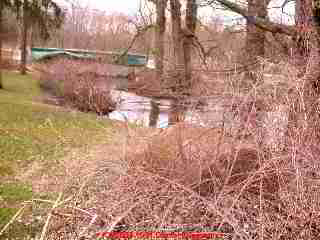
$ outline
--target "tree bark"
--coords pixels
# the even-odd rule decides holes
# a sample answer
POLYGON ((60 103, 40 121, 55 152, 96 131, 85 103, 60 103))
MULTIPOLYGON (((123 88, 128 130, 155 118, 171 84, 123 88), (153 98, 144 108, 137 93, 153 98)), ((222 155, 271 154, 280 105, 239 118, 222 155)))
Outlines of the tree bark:
POLYGON ((298 32, 295 26, 291 26, 283 24, 275 23, 269 20, 270 19, 266 19, 259 17, 255 17, 250 15, 247 10, 241 7, 237 4, 228 0, 217 0, 215 1, 219 3, 228 9, 243 16, 244 17, 249 21, 254 24, 258 27, 266 31, 268 31, 272 33, 276 33, 285 34, 289 36, 297 36, 298 32))
MULTIPOLYGON (((246 57, 245 61, 247 66, 259 66, 259 64, 254 64, 258 62, 259 57, 264 57, 265 51, 265 31, 257 26, 247 17, 247 22, 246 29, 247 27, 246 44, 245 48, 246 52, 246 57)), ((249 16, 262 19, 267 19, 267 7, 269 3, 269 0, 248 0, 248 12, 249 16)), ((252 71, 250 71, 254 69, 247 68, 247 73, 248 77, 256 83, 257 77, 252 71)))
POLYGON ((304 75, 301 79, 301 84, 299 89, 300 93, 296 100, 295 108, 291 110, 289 118, 290 126, 294 129, 298 129, 300 134, 310 138, 310 133, 314 133, 312 134, 319 139, 320 135, 319 133, 320 127, 318 110, 319 106, 318 100, 320 93, 320 23, 320 5, 315 4, 316 1, 309 0, 305 0, 304 5, 311 8, 306 11, 311 13, 312 18, 306 23, 302 23, 307 25, 311 29, 310 44, 309 42, 310 48, 304 75))
POLYGON ((182 42, 183 36, 182 32, 181 19, 181 4, 179 0, 170 0, 171 17, 172 29, 173 46, 174 54, 174 63, 175 71, 179 71, 179 72, 184 69, 184 62, 183 49, 182 42))
POLYGON ((185 84, 186 91, 190 90, 191 88, 192 72, 192 45, 195 34, 197 19, 197 5, 196 0, 187 0, 186 13, 186 31, 187 31, 184 35, 183 45, 184 55, 185 78, 185 84))
POLYGON ((164 40, 166 28, 166 20, 165 11, 166 13, 167 0, 160 0, 156 2, 156 15, 157 13, 156 20, 155 41, 156 54, 155 59, 155 65, 157 73, 157 80, 160 81, 162 77, 164 65, 164 52, 165 47, 164 44, 164 40))
POLYGON ((152 99, 150 105, 151 103, 151 109, 149 117, 149 126, 151 127, 155 127, 157 126, 158 118, 159 120, 160 111, 159 104, 156 100, 152 99))
MULTIPOLYGON (((307 41, 308 43, 308 34, 305 33, 307 33, 309 28, 308 26, 311 20, 312 13, 311 10, 311 6, 308 6, 308 1, 306 0, 296 0, 295 11, 295 24, 299 34, 296 39, 296 47, 294 53, 294 58, 296 58, 297 66, 305 66, 307 62, 308 50, 309 52, 307 41)), ((305 67, 304 70, 305 72, 305 67)))
POLYGON ((2 80, 2 48, 3 32, 3 27, 2 29, 3 21, 2 15, 3 11, 3 6, 1 2, 0 3, 0 89, 4 88, 3 87, 2 80))
POLYGON ((25 0, 23 3, 23 22, 22 33, 21 52, 21 56, 20 73, 23 75, 27 74, 26 73, 27 55, 27 44, 28 26, 28 17, 27 15, 28 1, 25 0))
POLYGON ((183 35, 181 23, 181 5, 180 0, 170 0, 171 19, 172 29, 172 33, 174 56, 174 77, 171 78, 169 84, 172 85, 171 90, 176 94, 177 100, 171 101, 171 105, 169 113, 168 122, 169 125, 172 125, 183 120, 184 111, 182 101, 182 94, 185 90, 184 86, 185 82, 185 64, 183 44, 183 35))
MULTIPOLYGON (((167 0, 157 0, 159 1, 155 1, 156 7, 156 15, 157 13, 156 19, 155 42, 156 53, 155 57, 156 77, 157 81, 162 81, 162 78, 164 66, 164 52, 165 47, 164 44, 164 40, 166 28, 166 20, 165 11, 166 13, 167 0)), ((153 127, 157 126, 157 124, 160 112, 159 105, 154 99, 152 100, 151 101, 151 109, 149 119, 149 127, 153 127)))

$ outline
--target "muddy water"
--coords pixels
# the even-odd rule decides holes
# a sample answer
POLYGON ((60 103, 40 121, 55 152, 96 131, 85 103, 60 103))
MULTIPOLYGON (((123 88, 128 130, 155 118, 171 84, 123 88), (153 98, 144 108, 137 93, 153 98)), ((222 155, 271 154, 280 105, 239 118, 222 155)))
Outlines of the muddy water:
MULTIPOLYGON (((148 127, 151 108, 151 98, 139 96, 129 92, 115 90, 111 90, 112 97, 118 104, 117 110, 110 113, 108 118, 116 120, 126 121, 143 125, 148 127)), ((225 127, 236 128, 237 123, 239 122, 233 113, 227 111, 222 105, 221 100, 210 98, 212 99, 207 99, 207 106, 194 108, 190 107, 186 114, 186 122, 207 126, 216 127, 225 124, 225 127)), ((158 128, 164 128, 168 126, 168 115, 170 107, 170 100, 156 100, 159 106, 160 113, 157 125, 158 128)))
MULTIPOLYGON (((190 106, 185 115, 185 121, 191 123, 198 125, 210 127, 222 127, 232 135, 243 129, 243 119, 241 120, 239 115, 236 114, 234 110, 230 109, 233 104, 241 102, 241 96, 235 97, 228 96, 223 97, 211 97, 205 98, 206 105, 200 107, 194 108, 190 106)), ((274 151, 282 151, 284 144, 284 138, 288 124, 288 107, 280 103, 279 106, 268 112, 263 111, 259 113, 257 125, 252 125, 249 130, 252 128, 259 136, 261 135, 262 143, 274 151)), ((118 106, 116 110, 109 114, 109 118, 148 126, 150 115, 152 98, 144 97, 126 91, 112 90, 112 96, 115 101, 118 102, 118 106)), ((156 126, 159 128, 166 128, 168 125, 168 120, 170 105, 170 100, 157 100, 160 111, 158 121, 156 126)), ((122 84, 121 89, 125 88, 126 82, 125 79, 122 84)), ((120 89, 116 85, 114 89, 120 89)))
MULTIPOLYGON (((117 109, 109 114, 109 118, 114 120, 127 121, 133 123, 142 124, 140 125, 149 126, 149 117, 151 109, 151 99, 146 97, 139 96, 128 92, 116 90, 112 90, 111 93, 112 97, 117 103, 117 109)), ((157 127, 162 128, 168 126, 168 111, 170 107, 170 100, 161 100, 156 102, 158 102, 160 111, 159 118, 157 123, 157 127)))

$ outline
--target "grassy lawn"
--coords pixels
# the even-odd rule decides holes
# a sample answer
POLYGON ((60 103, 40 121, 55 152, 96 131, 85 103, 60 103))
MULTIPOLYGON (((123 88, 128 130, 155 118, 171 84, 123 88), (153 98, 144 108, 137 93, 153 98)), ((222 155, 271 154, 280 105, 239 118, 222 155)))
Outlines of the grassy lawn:
MULTIPOLYGON (((111 134, 111 121, 99 119, 94 114, 86 114, 67 110, 54 106, 47 105, 38 101, 41 97, 41 91, 38 85, 37 80, 30 75, 22 76, 14 72, 3 72, 3 81, 4 89, 0 91, 0 231, 7 222, 13 216, 20 206, 22 201, 30 200, 33 196, 32 190, 28 182, 18 182, 16 176, 27 168, 35 161, 45 162, 48 166, 44 171, 50 171, 51 166, 55 165, 70 149, 85 147, 97 143, 106 142, 110 140, 111 134)), ((30 227, 19 224, 15 224, 13 229, 6 235, 0 235, 0 239, 19 239, 23 232, 30 232, 30 227), (20 232, 17 236, 9 235, 17 232, 20 232)))

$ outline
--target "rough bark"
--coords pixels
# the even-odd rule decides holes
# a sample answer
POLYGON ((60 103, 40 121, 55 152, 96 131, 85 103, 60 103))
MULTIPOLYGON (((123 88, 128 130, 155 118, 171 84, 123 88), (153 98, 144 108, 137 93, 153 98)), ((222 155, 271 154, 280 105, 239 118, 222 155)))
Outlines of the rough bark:
POLYGON ((319 131, 320 127, 318 110, 319 106, 318 100, 320 93, 320 88, 319 90, 320 82, 320 14, 320 6, 313 3, 317 1, 305 0, 305 6, 309 7, 313 6, 313 8, 306 11, 310 11, 312 16, 311 20, 306 23, 311 30, 310 43, 310 49, 308 57, 304 75, 301 79, 301 84, 299 88, 300 95, 296 100, 295 108, 291 110, 289 120, 291 124, 289 125, 295 129, 299 129, 301 134, 310 137, 310 130, 316 137, 320 137, 319 131))
MULTIPOLYGON (((253 61, 258 56, 264 56, 265 52, 264 44, 265 40, 265 31, 258 27, 253 23, 247 20, 247 26, 246 47, 246 51, 249 56, 253 61)), ((269 2, 269 0, 268 1, 264 0, 248 0, 248 15, 264 19, 268 18, 267 17, 267 6, 269 2)))
POLYGON ((156 100, 152 99, 150 105, 151 103, 151 109, 149 117, 149 126, 151 127, 155 127, 157 126, 158 118, 159 120, 160 111, 159 104, 156 100))
POLYGON ((293 26, 282 24, 275 23, 266 18, 256 17, 250 15, 247 10, 241 7, 237 4, 228 0, 214 0, 219 3, 228 9, 245 17, 249 22, 254 24, 258 27, 266 31, 268 31, 272 33, 276 33, 285 34, 289 36, 296 36, 298 33, 297 29, 293 26))
MULTIPOLYGON (((171 79, 170 80, 172 85, 171 89, 179 98, 185 90, 184 88, 185 80, 185 63, 183 45, 183 34, 181 22, 181 4, 179 0, 170 0, 171 19, 172 29, 172 33, 174 56, 174 69, 176 77, 171 79)), ((173 100, 171 103, 171 107, 169 113, 168 125, 172 125, 178 122, 182 121, 184 113, 183 105, 181 100, 173 100)))
POLYGON ((160 81, 163 73, 163 69, 164 63, 163 65, 164 57, 164 40, 166 28, 166 18, 165 14, 167 2, 167 0, 160 0, 156 2, 156 15, 157 13, 156 20, 155 41, 156 54, 155 59, 155 65, 157 73, 157 80, 160 81))
POLYGON ((308 1, 306 0, 296 0, 295 11, 295 19, 296 27, 298 30, 299 34, 296 38, 296 46, 294 49, 293 56, 295 60, 296 65, 302 67, 302 71, 300 72, 304 73, 306 69, 303 67, 307 65, 308 56, 309 52, 308 35, 308 31, 309 27, 308 26, 311 19, 312 14, 311 10, 311 6, 308 6, 308 1))
POLYGON ((22 75, 26 74, 27 55, 27 44, 28 26, 28 17, 27 15, 28 1, 24 1, 23 6, 23 22, 22 33, 21 52, 21 59, 20 68, 20 72, 22 75))
POLYGON ((3 29, 2 27, 3 23, 2 15, 3 11, 3 7, 1 1, 0 4, 0 89, 4 88, 3 87, 2 80, 2 49, 3 29))
POLYGON ((187 0, 186 13, 186 31, 187 31, 184 35, 183 45, 184 55, 185 78, 185 86, 187 90, 191 88, 192 70, 192 45, 195 33, 197 20, 197 5, 196 0, 187 0))
MULTIPOLYGON (((246 48, 245 46, 246 54, 246 65, 250 66, 255 65, 253 66, 258 66, 258 64, 253 64, 258 61, 259 57, 264 57, 265 51, 265 31, 257 26, 252 22, 247 19, 247 23, 246 28, 247 28, 246 43, 246 48)), ((248 0, 248 12, 249 16, 262 19, 267 19, 267 7, 269 3, 269 0, 248 0)), ((248 77, 255 82, 257 80, 257 76, 250 71, 253 69, 247 69, 248 77)))
POLYGON ((184 68, 184 63, 183 48, 182 44, 183 36, 181 22, 181 4, 179 0, 170 0, 171 17, 172 29, 173 46, 174 54, 174 61, 175 71, 179 71, 184 68))
POLYGON ((295 22, 296 26, 301 26, 307 23, 308 19, 310 19, 311 14, 308 10, 306 6, 307 2, 306 0, 296 0, 295 3, 295 22))
MULTIPOLYGON (((164 63, 164 50, 165 46, 164 45, 164 40, 166 28, 166 19, 165 12, 166 10, 167 0, 158 0, 160 1, 155 1, 156 7, 156 14, 157 14, 156 18, 155 41, 156 54, 155 58, 156 76, 157 81, 161 81, 163 73, 164 63)), ((159 105, 156 100, 151 100, 151 109, 149 119, 149 126, 152 127, 156 127, 160 112, 159 105)))

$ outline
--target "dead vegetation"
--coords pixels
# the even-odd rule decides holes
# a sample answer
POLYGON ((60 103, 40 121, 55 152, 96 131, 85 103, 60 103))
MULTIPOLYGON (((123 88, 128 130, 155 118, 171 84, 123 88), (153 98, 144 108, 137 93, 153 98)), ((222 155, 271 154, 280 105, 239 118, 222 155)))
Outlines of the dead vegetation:
POLYGON ((98 232, 131 229, 160 229, 170 225, 175 225, 178 231, 184 231, 183 224, 193 226, 192 231, 201 231, 202 226, 229 234, 235 239, 255 239, 262 236, 266 239, 291 239, 297 236, 301 239, 315 239, 319 236, 318 221, 319 192, 316 167, 317 154, 313 152, 306 154, 299 151, 294 155, 291 151, 274 156, 253 144, 242 142, 215 129, 179 124, 169 129, 146 135, 139 130, 125 141, 127 150, 123 160, 122 173, 118 173, 111 181, 107 182, 108 163, 99 162, 100 166, 91 172, 91 176, 81 183, 80 193, 75 187, 74 199, 68 206, 61 206, 56 211, 48 239, 55 239, 59 235, 67 239, 93 236, 98 232), (85 229, 81 236, 76 234, 82 233, 81 229, 85 229))
MULTIPOLYGON (((234 85, 237 74, 228 79, 220 96, 220 100, 224 103, 224 111, 229 111, 240 119, 240 125, 236 125, 237 131, 229 131, 227 124, 202 126, 188 123, 180 123, 165 129, 148 129, 123 125, 117 135, 118 142, 99 146, 84 152, 72 152, 59 167, 58 171, 62 174, 54 178, 44 175, 41 179, 35 178, 33 183, 39 192, 62 192, 58 199, 50 200, 35 200, 36 207, 45 203, 53 205, 49 211, 41 213, 44 239, 94 239, 98 232, 130 230, 137 229, 158 230, 174 225, 175 231, 187 231, 185 225, 191 231, 217 231, 225 233, 232 239, 318 239, 320 235, 319 223, 320 197, 318 136, 313 125, 303 124, 302 112, 297 110, 295 104, 301 93, 295 70, 287 66, 281 75, 290 84, 285 84, 282 79, 266 79, 250 92, 242 91, 241 85, 234 85), (285 105, 291 120, 281 129, 276 117, 271 117, 271 121, 267 124, 261 112, 272 113, 280 105, 285 105), (299 119, 300 124, 293 124, 294 119, 299 119), (269 145, 269 139, 277 139, 269 145)), ((32 178, 32 173, 28 172, 24 178, 32 178)), ((208 79, 207 84, 219 84, 208 79)), ((209 96, 209 88, 204 88, 209 96)), ((280 114, 288 114, 280 110, 280 114)))
POLYGON ((112 83, 108 80, 111 77, 107 75, 109 65, 86 60, 76 60, 61 59, 57 60, 52 60, 47 63, 38 64, 37 69, 41 71, 40 78, 40 87, 59 99, 60 104, 66 104, 79 110, 85 112, 94 112, 100 115, 106 115, 115 109, 116 104, 112 99, 110 93, 112 83))

